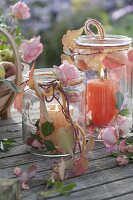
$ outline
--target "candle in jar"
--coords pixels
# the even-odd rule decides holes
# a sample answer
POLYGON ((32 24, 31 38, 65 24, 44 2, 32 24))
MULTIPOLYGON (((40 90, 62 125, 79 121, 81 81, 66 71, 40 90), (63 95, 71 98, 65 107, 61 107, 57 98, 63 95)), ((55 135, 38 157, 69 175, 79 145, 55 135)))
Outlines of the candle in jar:
MULTIPOLYGON (((68 123, 63 113, 62 114, 61 106, 58 104, 51 104, 47 105, 47 107, 48 113, 53 120, 53 122, 55 129, 59 129, 59 128, 68 126, 68 123)), ((72 109, 70 106, 70 111, 71 113, 71 109, 72 109)))
POLYGON ((115 116, 117 113, 118 112, 116 108, 116 98, 117 86, 117 82, 113 80, 103 79, 97 79, 91 80, 87 82, 87 113, 89 112, 91 116, 92 125, 93 124, 99 126, 107 126, 115 116))
MULTIPOLYGON (((57 147, 58 145, 58 138, 57 134, 56 134, 59 128, 67 128, 65 127, 69 126, 69 124, 64 115, 62 112, 61 107, 59 104, 48 104, 47 106, 47 110, 49 115, 53 120, 53 124, 55 129, 53 133, 52 134, 48 136, 44 136, 41 131, 40 134, 40 135, 43 140, 51 140, 57 147)), ((73 107, 71 106, 69 106, 70 115, 72 116, 73 114, 73 107)), ((41 124, 45 122, 46 120, 41 116, 40 118, 40 122, 41 124)))

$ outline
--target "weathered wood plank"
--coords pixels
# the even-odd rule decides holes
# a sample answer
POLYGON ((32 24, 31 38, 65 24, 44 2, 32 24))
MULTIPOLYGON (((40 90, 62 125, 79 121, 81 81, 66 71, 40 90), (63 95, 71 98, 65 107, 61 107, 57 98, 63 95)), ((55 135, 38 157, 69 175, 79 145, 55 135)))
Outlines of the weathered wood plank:
POLYGON ((132 200, 133 198, 133 191, 124 195, 120 195, 117 197, 111 198, 111 200, 132 200))
MULTIPOLYGON (((80 200, 100 200, 106 200, 114 197, 117 196, 127 193, 129 193, 133 191, 133 184, 131 184, 133 180, 133 177, 129 177, 131 178, 124 179, 109 183, 106 183, 96 187, 93 187, 87 188, 83 190, 79 190, 70 194, 69 199, 70 200, 75 200, 73 199, 80 200)), ((67 200, 68 197, 60 196, 54 197, 50 199, 59 200, 67 200)), ((40 200, 44 198, 38 198, 37 196, 33 195, 32 199, 30 195, 30 197, 29 200, 34 200, 36 199, 40 200)), ((23 198, 23 200, 27 199, 25 197, 25 195, 26 193, 24 193, 23 198)), ((36 193, 38 190, 36 187, 35 189, 36 193)), ((91 178, 90 182, 92 180, 91 178)), ((88 182, 89 184, 89 179, 88 182)), ((108 175, 107 177, 109 177, 108 175)), ((82 184, 84 184, 83 182, 82 184)), ((32 193, 33 194, 33 190, 32 193)))
MULTIPOLYGON (((16 165, 15 165, 8 167, 5 162, 5 168, 0 169, 0 177, 5 177, 9 176, 7 177, 12 178, 14 177, 13 171, 16 166, 18 166, 22 167, 23 170, 26 170, 28 167, 29 166, 34 163, 34 164, 38 164, 39 166, 39 171, 38 169, 39 174, 40 172, 44 173, 48 171, 52 168, 53 164, 53 160, 52 159, 44 160, 43 158, 41 159, 38 158, 37 160, 32 160, 30 159, 28 163, 24 163, 21 165, 19 165, 19 163, 16 165)), ((113 168, 117 166, 116 162, 114 158, 107 158, 109 157, 101 159, 100 159, 92 161, 89 164, 89 169, 88 173, 93 173, 99 171, 108 169, 113 168)), ((13 157, 9 158, 12 159, 12 158, 13 157)))
POLYGON ((16 124, 17 125, 13 125, 0 127, 0 138, 2 139, 7 138, 9 138, 12 139, 10 138, 14 139, 20 137, 22 137, 22 129, 20 125, 16 124))
POLYGON ((8 159, 6 158, 10 157, 14 155, 17 156, 18 155, 19 156, 21 154, 27 154, 27 150, 25 145, 21 144, 23 145, 14 146, 16 147, 11 147, 11 149, 9 151, 5 152, 1 152, 0 155, 0 159, 3 158, 1 159, 5 158, 8 159))
POLYGON ((20 123, 18 124, 22 123, 22 117, 15 117, 17 118, 13 118, 4 120, 0 120, 0 127, 3 126, 8 126, 13 124, 17 124, 20 123))
MULTIPOLYGON (((2 153, 4 154, 0 153, 0 169, 3 168, 5 168, 5 164, 6 162, 6 166, 9 167, 17 165, 19 165, 33 162, 38 159, 39 160, 43 160, 48 162, 48 160, 52 160, 54 159, 44 158, 40 156, 40 157, 33 155, 32 154, 27 152, 26 149, 25 145, 19 145, 21 146, 12 147, 12 149, 8 152, 2 153)), ((106 153, 104 148, 101 148, 103 149, 95 150, 93 151, 88 154, 88 157, 90 161, 100 159, 106 157, 108 157, 108 153, 107 152, 106 153)))
MULTIPOLYGON (((69 198, 69 200, 89 200, 105 200, 109 199, 118 200, 132 199, 133 191, 133 184, 131 184, 133 180, 133 168, 131 164, 125 167, 118 167, 114 157, 109 157, 109 154, 104 150, 102 142, 98 142, 94 150, 88 154, 88 157, 91 162, 89 162, 89 169, 88 173, 82 176, 73 178, 65 182, 75 182, 77 186, 73 191, 69 197, 67 197, 56 195, 50 198, 56 200, 65 200, 69 198)), ((52 159, 40 157, 31 154, 27 152, 25 145, 23 145, 21 137, 22 137, 21 115, 13 111, 15 117, 13 119, 5 120, 0 120, 0 138, 13 138, 17 139, 17 143, 12 147, 10 151, 5 153, 4 154, 0 153, 0 177, 11 178, 15 177, 13 171, 16 166, 20 166, 24 170, 30 165, 34 163, 39 163, 39 169, 36 177, 30 184, 32 190, 26 191, 22 191, 22 200, 42 200, 43 198, 38 196, 38 192, 44 189, 43 183, 43 179, 49 176, 51 168, 53 165, 53 161, 58 159, 52 159)))
MULTIPOLYGON (((122 191, 121 190, 121 185, 118 184, 120 183, 126 185, 125 181, 126 182, 130 183, 130 181, 133 181, 132 166, 133 165, 129 165, 127 170, 126 170, 123 168, 115 168, 107 170, 106 170, 84 175, 83 176, 77 177, 67 181, 65 182, 72 182, 76 183, 77 186, 76 187, 71 194, 69 199, 84 199, 88 200, 92 199, 96 199, 100 200, 104 199, 111 198, 116 195, 120 195, 122 191), (113 190, 113 186, 114 184, 117 189, 117 191, 113 190), (91 195, 87 195, 87 193, 91 193, 91 195), (86 194, 86 197, 83 196, 86 194), (100 194, 99 192, 100 189, 100 194), (85 194, 84 192, 85 190, 85 194), (94 195, 93 193, 94 191, 94 195)), ((31 200, 34 196, 36 200, 37 198, 37 191, 41 191, 43 189, 43 185, 42 185, 32 188, 32 192, 33 196, 31 200)), ((133 188, 133 186, 131 187, 126 186, 126 190, 123 190, 123 194, 127 192, 131 192, 133 188), (128 189, 129 187, 129 191, 128 189)), ((27 192, 23 192, 23 197, 29 196, 30 195, 30 191, 25 191, 27 192)), ((67 198, 63 197, 59 197, 57 194, 57 198, 54 194, 54 199, 59 199, 64 200, 67 198)))

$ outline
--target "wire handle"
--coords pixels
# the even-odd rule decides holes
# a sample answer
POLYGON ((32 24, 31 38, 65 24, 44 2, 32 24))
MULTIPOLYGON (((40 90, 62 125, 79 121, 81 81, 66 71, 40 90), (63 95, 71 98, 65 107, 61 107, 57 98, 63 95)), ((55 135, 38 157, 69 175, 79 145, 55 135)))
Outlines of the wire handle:
POLYGON ((103 25, 101 23, 94 19, 88 19, 85 23, 85 27, 84 28, 86 35, 91 35, 89 34, 93 35, 96 33, 92 32, 91 28, 90 30, 90 25, 92 25, 96 27, 98 32, 99 37, 100 39, 104 39, 104 34, 105 36, 103 25))

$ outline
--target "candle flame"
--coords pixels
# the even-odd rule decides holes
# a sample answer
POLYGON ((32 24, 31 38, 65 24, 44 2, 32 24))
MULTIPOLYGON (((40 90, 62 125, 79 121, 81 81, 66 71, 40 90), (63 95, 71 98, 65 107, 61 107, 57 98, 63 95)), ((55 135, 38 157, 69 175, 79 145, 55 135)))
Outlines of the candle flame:
POLYGON ((55 111, 59 111, 59 108, 57 104, 55 106, 55 111))
POLYGON ((104 70, 102 66, 100 74, 100 78, 103 79, 104 77, 104 70))

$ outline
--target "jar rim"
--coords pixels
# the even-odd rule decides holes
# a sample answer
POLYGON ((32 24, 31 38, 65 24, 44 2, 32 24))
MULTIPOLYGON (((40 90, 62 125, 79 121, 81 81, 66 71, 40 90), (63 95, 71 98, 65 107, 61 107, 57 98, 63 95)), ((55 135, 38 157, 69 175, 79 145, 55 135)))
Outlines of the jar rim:
POLYGON ((106 48, 113 47, 118 47, 127 46, 131 44, 132 42, 132 38, 122 35, 112 35, 106 34, 103 39, 98 37, 100 36, 98 35, 93 34, 91 35, 82 35, 76 39, 74 39, 75 42, 77 46, 90 47, 108 47, 106 48))
MULTIPOLYGON (((44 68, 40 69, 35 69, 34 74, 34 76, 39 85, 50 82, 58 81, 58 79, 55 74, 54 71, 54 69, 52 68, 44 68)), ((85 77, 85 73, 83 71, 79 71, 79 77, 75 79, 71 79, 73 80, 69 81, 69 85, 72 85, 70 86, 74 85, 79 84, 83 82, 85 77)), ((30 72, 29 70, 25 76, 24 75, 25 80, 28 80, 29 78, 29 72, 30 72)))

